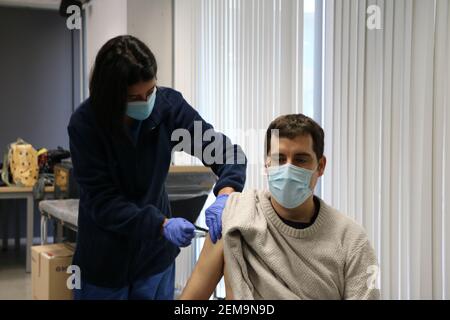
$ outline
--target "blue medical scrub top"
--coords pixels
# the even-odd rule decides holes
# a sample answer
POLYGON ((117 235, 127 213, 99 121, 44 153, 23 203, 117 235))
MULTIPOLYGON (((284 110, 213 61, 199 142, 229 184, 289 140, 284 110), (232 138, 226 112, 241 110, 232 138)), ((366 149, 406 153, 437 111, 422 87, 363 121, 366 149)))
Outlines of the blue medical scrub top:
MULTIPOLYGON (((164 185, 171 162, 172 148, 180 142, 170 140, 175 129, 185 129, 190 132, 192 149, 186 151, 198 157, 211 141, 194 144, 194 121, 201 121, 203 134, 207 129, 213 129, 212 125, 203 120, 197 111, 188 104, 179 92, 169 88, 160 87, 158 90, 154 109, 150 117, 142 122, 136 132, 135 143, 129 138, 117 138, 99 127, 89 98, 72 115, 68 128, 71 152, 75 178, 80 187, 80 200, 78 222, 77 244, 73 262, 80 267, 82 280, 96 286, 111 288, 120 288, 163 271, 174 261, 179 252, 178 248, 162 236, 161 229, 164 219, 171 217, 168 196, 164 185)), ((244 164, 226 164, 225 159, 222 163, 204 164, 210 167, 217 176, 218 180, 213 190, 215 195, 224 187, 232 187, 238 192, 242 191, 246 177, 246 160, 242 149, 237 145, 233 145, 227 136, 217 133, 223 141, 223 152, 230 148, 234 151, 235 160, 244 158, 244 164)))

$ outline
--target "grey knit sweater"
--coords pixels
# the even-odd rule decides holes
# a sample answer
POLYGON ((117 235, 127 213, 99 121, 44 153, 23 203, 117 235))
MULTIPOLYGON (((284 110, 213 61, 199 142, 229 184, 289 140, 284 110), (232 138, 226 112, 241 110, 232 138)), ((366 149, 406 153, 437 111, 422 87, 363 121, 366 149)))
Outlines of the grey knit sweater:
POLYGON ((311 227, 304 229, 296 229, 284 224, 271 205, 269 192, 252 190, 241 193, 234 193, 230 196, 223 214, 223 227, 225 264, 229 282, 235 299, 379 299, 380 291, 374 287, 378 265, 376 256, 363 228, 354 221, 332 208, 322 201, 318 217, 311 227))

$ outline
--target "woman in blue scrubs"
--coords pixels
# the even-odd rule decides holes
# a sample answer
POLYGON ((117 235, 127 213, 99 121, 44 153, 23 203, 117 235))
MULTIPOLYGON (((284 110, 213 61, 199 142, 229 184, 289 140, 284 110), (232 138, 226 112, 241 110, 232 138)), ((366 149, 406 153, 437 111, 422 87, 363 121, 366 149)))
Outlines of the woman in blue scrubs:
MULTIPOLYGON (((167 194, 164 185, 170 165, 173 148, 178 142, 171 139, 173 131, 183 129, 189 132, 192 148, 186 151, 199 157, 211 141, 194 141, 194 123, 201 124, 202 133, 214 129, 183 98, 180 93, 172 89, 157 86, 157 64, 154 56, 146 45, 132 36, 121 36, 110 40, 101 49, 97 55, 90 82, 90 96, 72 115, 68 128, 75 178, 80 187, 80 198, 77 243, 73 264, 79 266, 81 271, 81 288, 74 291, 74 299, 174 299, 174 261, 181 247, 189 246, 194 236, 194 226, 182 218, 172 218, 167 194)), ((206 221, 212 241, 216 242, 221 236, 221 216, 229 193, 243 191, 246 174, 246 160, 241 148, 234 144, 224 135, 214 131, 218 138, 223 140, 223 159, 212 163, 202 160, 219 178, 213 190, 216 197, 215 203, 206 210, 206 221), (230 149, 233 162, 229 161, 230 149)))

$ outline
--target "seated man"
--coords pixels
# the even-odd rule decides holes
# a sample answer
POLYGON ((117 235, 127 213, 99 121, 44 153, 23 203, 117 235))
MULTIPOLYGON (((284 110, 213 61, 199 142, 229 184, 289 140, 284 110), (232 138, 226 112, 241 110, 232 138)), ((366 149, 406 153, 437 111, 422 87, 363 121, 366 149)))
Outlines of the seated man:
POLYGON ((179 299, 208 299, 224 273, 227 298, 242 299, 379 299, 380 293, 375 284, 378 265, 375 253, 363 228, 351 219, 329 206, 323 201, 313 195, 313 191, 326 166, 326 159, 323 155, 324 149, 324 132, 318 124, 306 116, 300 114, 283 116, 270 123, 266 136, 266 169, 270 191, 246 191, 242 193, 233 193, 229 198, 223 214, 223 239, 214 246, 208 236, 193 274, 179 299))

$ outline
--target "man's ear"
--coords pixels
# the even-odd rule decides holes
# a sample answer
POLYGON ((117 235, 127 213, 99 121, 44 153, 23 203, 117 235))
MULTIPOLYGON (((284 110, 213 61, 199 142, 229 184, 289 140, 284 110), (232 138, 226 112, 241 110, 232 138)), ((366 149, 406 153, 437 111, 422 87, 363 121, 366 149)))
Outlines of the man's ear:
POLYGON ((319 177, 323 176, 326 166, 327 162, 327 160, 325 156, 321 156, 323 157, 319 160, 319 167, 318 169, 319 177))

